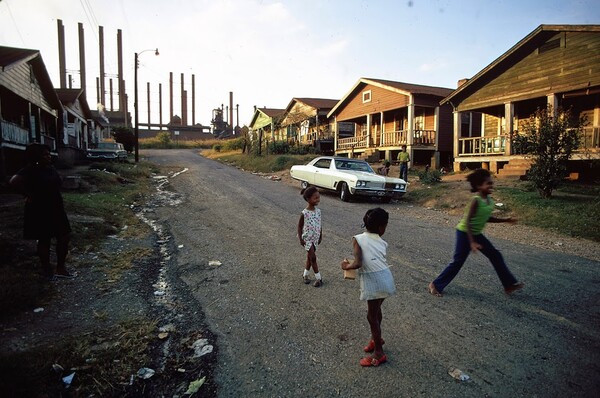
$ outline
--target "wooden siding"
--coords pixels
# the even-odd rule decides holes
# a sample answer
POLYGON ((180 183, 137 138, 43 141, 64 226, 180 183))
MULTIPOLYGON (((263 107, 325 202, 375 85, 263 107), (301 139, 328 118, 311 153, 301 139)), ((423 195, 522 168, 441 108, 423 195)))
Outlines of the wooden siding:
POLYGON ((592 32, 563 32, 556 35, 547 41, 561 38, 561 47, 541 53, 536 48, 531 53, 467 98, 459 106, 459 110, 466 111, 511 101, 539 97, 544 97, 552 93, 558 93, 587 87, 600 86, 600 34, 592 32))
POLYGON ((282 126, 286 126, 291 124, 295 124, 301 122, 301 121, 317 115, 317 110, 312 107, 300 102, 295 102, 291 109, 286 114, 282 122, 282 126))
POLYGON ((272 118, 268 116, 261 112, 260 112, 257 117, 253 125, 250 126, 251 129, 258 129, 266 126, 270 126, 271 122, 272 122, 272 118))
POLYGON ((438 150, 444 152, 451 152, 453 149, 453 116, 452 109, 450 105, 445 105, 440 107, 439 112, 439 129, 437 133, 438 137, 438 150))
POLYGON ((377 113, 408 106, 409 100, 409 96, 401 94, 375 86, 369 84, 357 87, 355 95, 349 101, 336 117, 338 122, 350 120, 369 114, 377 113), (363 104, 363 92, 371 90, 371 101, 363 104))
POLYGON ((47 101, 37 80, 34 76, 31 67, 28 63, 23 63, 12 68, 0 73, 0 85, 5 87, 19 96, 52 114, 56 112, 47 101))

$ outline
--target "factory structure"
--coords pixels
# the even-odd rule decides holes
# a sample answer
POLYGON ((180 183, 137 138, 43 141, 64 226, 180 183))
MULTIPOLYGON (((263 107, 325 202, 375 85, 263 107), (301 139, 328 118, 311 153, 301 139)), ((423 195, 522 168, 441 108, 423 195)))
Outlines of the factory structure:
MULTIPOLYGON (((196 88, 195 75, 191 74, 191 96, 185 88, 185 75, 181 73, 180 78, 179 102, 176 97, 176 86, 174 73, 170 71, 169 76, 168 98, 169 102, 169 116, 168 120, 163 120, 163 88, 161 83, 158 84, 158 115, 153 115, 151 111, 152 93, 150 82, 146 83, 147 116, 141 113, 137 116, 139 133, 140 138, 154 137, 159 131, 168 131, 173 135, 177 135, 179 139, 192 140, 220 137, 228 137, 236 133, 235 127, 239 125, 239 115, 237 124, 233 125, 233 92, 229 92, 229 105, 215 108, 212 113, 211 125, 204 125, 196 122, 196 88), (180 102, 180 114, 175 113, 175 103, 180 102), (191 105, 187 102, 191 97, 191 105)), ((99 74, 96 78, 96 97, 97 107, 89 107, 90 109, 97 108, 93 113, 107 122, 110 126, 134 127, 132 120, 123 72, 123 35, 121 30, 117 30, 117 64, 118 72, 115 79, 105 73, 104 27, 99 26, 98 36, 99 46, 99 74)), ((66 66, 65 32, 62 20, 57 20, 60 85, 61 90, 73 89, 73 78, 68 72, 66 66)), ((79 68, 80 82, 79 87, 83 92, 82 98, 89 98, 86 92, 87 77, 86 68, 86 56, 83 24, 79 23, 78 27, 79 39, 79 68)), ((137 69, 140 65, 135 65, 137 79, 137 69)), ((236 105, 236 112, 240 109, 236 105)))

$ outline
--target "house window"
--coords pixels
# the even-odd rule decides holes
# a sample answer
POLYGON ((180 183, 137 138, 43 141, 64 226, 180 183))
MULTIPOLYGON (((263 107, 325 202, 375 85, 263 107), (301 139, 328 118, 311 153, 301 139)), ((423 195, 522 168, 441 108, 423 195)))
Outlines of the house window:
POLYGON ((371 102, 371 90, 367 90, 362 93, 362 102, 365 103, 371 102))

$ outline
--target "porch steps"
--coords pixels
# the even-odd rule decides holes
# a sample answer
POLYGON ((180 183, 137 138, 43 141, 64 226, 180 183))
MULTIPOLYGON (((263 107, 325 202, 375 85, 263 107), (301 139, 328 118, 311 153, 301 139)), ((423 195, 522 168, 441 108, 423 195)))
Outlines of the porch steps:
POLYGON ((370 163, 377 162, 380 160, 380 156, 379 152, 381 152, 377 149, 367 149, 367 150, 361 153, 358 157, 360 159, 365 160, 370 163))
POLYGON ((532 160, 530 159, 524 159, 513 159, 508 162, 503 168, 498 170, 497 178, 518 178, 522 176, 526 175, 527 171, 531 168, 532 160))

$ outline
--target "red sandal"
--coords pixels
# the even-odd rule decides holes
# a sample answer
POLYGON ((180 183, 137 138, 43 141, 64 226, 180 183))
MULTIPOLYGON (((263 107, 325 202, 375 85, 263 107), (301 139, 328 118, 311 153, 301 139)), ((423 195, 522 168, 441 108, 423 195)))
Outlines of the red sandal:
POLYGON ((383 363, 387 362, 387 357, 388 356, 384 355, 383 356, 379 358, 369 357, 362 358, 360 361, 360 365, 364 367, 376 367, 383 363))

